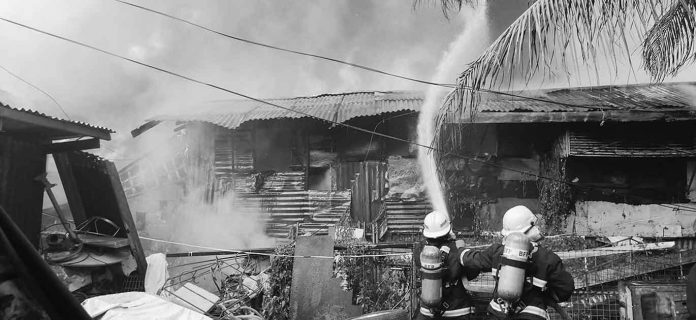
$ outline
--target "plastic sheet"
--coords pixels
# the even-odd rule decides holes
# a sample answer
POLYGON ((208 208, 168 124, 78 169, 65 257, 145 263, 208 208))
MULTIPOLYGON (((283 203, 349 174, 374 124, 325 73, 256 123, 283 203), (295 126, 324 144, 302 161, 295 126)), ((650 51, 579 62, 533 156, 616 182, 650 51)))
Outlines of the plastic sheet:
POLYGON ((150 320, 154 319, 169 320, 213 320, 211 318, 163 299, 161 297, 142 292, 127 292, 124 293, 100 296, 91 298, 84 301, 82 305, 89 315, 94 318, 103 315, 101 320, 150 320))

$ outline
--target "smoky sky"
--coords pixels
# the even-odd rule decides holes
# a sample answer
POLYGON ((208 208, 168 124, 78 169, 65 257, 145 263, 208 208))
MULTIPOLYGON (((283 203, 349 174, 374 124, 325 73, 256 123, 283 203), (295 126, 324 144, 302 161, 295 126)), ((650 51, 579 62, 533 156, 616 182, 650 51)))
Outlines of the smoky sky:
MULTIPOLYGON (((109 0, 71 1, 22 1, 0 2, 0 15, 48 31, 128 57, 257 97, 284 97, 367 90, 423 89, 422 85, 307 57, 302 57, 237 42, 187 25, 109 0)), ((261 42, 349 61, 417 78, 428 79, 450 41, 462 30, 467 21, 455 16, 447 20, 435 4, 424 3, 414 8, 409 1, 184 1, 138 1, 142 5, 199 23, 213 29, 261 42)), ((0 52, 0 64, 54 96, 63 106, 71 118, 109 127, 121 132, 130 130, 154 113, 173 112, 194 108, 197 102, 236 97, 68 43, 3 22, 0 26, 0 40, 5 49, 0 52)), ((64 117, 57 107, 44 95, 0 70, 0 98, 52 115, 64 117)))

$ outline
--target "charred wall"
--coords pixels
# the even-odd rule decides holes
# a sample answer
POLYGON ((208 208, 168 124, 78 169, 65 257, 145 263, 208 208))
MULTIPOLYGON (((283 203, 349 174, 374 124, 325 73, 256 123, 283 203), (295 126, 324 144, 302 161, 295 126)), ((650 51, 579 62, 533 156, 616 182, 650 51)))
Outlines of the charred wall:
POLYGON ((0 134, 0 203, 10 215, 12 219, 24 233, 34 246, 38 245, 41 222, 41 216, 44 190, 42 184, 34 179, 46 171, 46 155, 39 141, 7 135, 0 134))
POLYGON ((480 124, 457 128, 466 139, 452 150, 450 155, 443 158, 442 174, 445 181, 447 202, 454 221, 458 223, 462 229, 470 231, 496 231, 500 228, 502 216, 506 210, 521 203, 535 210, 539 207, 538 199, 539 193, 536 176, 539 172, 541 155, 549 150, 556 129, 546 126, 530 124, 480 124))

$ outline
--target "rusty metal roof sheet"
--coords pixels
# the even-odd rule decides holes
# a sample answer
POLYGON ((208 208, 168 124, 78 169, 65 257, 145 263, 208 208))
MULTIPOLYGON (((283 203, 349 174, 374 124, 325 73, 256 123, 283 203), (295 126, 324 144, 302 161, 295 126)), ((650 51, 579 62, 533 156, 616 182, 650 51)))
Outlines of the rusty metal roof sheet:
POLYGON ((204 110, 199 113, 168 115, 161 115, 153 117, 148 121, 199 121, 212 123, 230 129, 234 129, 246 122, 256 120, 280 119, 284 118, 293 119, 309 117, 314 117, 334 122, 344 122, 357 117, 372 116, 390 112, 407 111, 418 111, 423 101, 423 94, 419 92, 403 91, 380 92, 361 92, 338 94, 328 94, 311 97, 302 97, 283 99, 269 99, 264 101, 281 106, 286 109, 260 102, 248 100, 234 100, 215 102, 200 109, 204 110))
POLYGON ((14 108, 0 102, 0 118, 4 119, 2 130, 10 132, 41 135, 55 139, 71 138, 81 136, 87 136, 94 137, 105 140, 111 140, 110 134, 116 132, 108 128, 92 125, 84 122, 62 119, 44 114, 40 112, 24 108, 14 108))
POLYGON ((111 133, 115 133, 115 131, 105 127, 92 125, 88 123, 79 121, 69 120, 59 118, 47 115, 43 113, 25 108, 17 108, 11 107, 0 102, 0 108, 5 108, 11 110, 17 111, 42 117, 53 120, 55 120, 80 126, 93 129, 102 130, 111 133))
POLYGON ((522 96, 551 101, 551 102, 490 94, 485 94, 478 111, 487 112, 577 112, 612 109, 621 111, 642 110, 668 111, 690 109, 696 108, 696 82, 682 82, 680 83, 639 84, 634 85, 583 87, 556 89, 547 89, 535 91, 520 91, 512 93, 522 96))
MULTIPOLYGON (((287 118, 291 119, 313 117, 338 122, 345 122, 357 117, 370 116, 399 111, 419 111, 424 99, 424 93, 417 91, 376 91, 372 92, 359 92, 280 99, 264 100, 292 110, 287 110, 260 102, 248 100, 230 100, 222 101, 198 108, 199 113, 154 116, 148 121, 199 121, 212 123, 232 130, 249 121, 287 118)), ((478 112, 579 112, 611 110, 627 111, 636 110, 667 111, 696 110, 696 82, 682 83, 640 84, 634 85, 583 87, 509 92, 519 97, 487 93, 483 93, 478 112)))
POLYGON ((583 132, 573 131, 569 133, 568 146, 567 155, 581 157, 639 157, 643 158, 650 157, 694 157, 696 154, 696 146, 691 136, 680 134, 676 132, 670 134, 651 132, 647 129, 642 132, 622 132, 621 134, 601 133, 594 131, 585 131, 583 132))

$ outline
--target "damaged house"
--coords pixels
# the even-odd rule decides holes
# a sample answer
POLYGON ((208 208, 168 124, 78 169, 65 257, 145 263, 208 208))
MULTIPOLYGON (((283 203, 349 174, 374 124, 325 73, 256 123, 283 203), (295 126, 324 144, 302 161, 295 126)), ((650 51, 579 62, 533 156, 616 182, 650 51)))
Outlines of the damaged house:
POLYGON ((140 286, 147 266, 114 163, 82 151, 99 148, 101 140, 110 140, 113 131, 81 122, 60 119, 27 109, 18 109, 0 103, 0 228, 0 272, 2 276, 0 295, 3 302, 0 313, 12 317, 41 319, 46 314, 56 319, 68 314, 77 319, 89 318, 77 301, 91 295, 138 289, 137 287, 125 287, 126 279, 140 276, 140 286), (68 202, 60 206, 53 195, 54 182, 46 178, 47 159, 50 154, 55 161, 68 202), (55 209, 49 213, 43 206, 44 193, 48 195, 55 209))
POLYGON ((45 185, 35 179, 45 173, 47 156, 51 154, 59 158, 70 152, 88 149, 98 148, 101 140, 110 140, 112 131, 108 129, 94 126, 84 123, 59 119, 37 112, 26 109, 17 109, 0 103, 0 165, 0 203, 34 246, 38 247, 41 228, 43 198, 45 190, 45 185), (80 140, 71 141, 71 139, 84 138, 80 140))
POLYGON ((559 102, 555 103, 504 96, 482 95, 476 117, 448 116, 439 141, 465 157, 443 157, 444 169, 442 173, 454 201, 448 205, 462 207, 476 217, 476 227, 482 231, 498 231, 504 211, 515 205, 524 204, 542 215, 547 226, 555 232, 592 236, 696 237, 694 209, 696 200, 696 151, 694 130, 696 121, 696 83, 666 83, 656 84, 555 89, 520 93, 525 96, 559 102))
POLYGON ((430 207, 419 179, 415 145, 358 130, 354 127, 415 142, 418 111, 424 99, 420 93, 396 91, 392 92, 361 92, 266 100, 277 106, 246 100, 222 101, 196 107, 196 112, 155 116, 132 133, 141 140, 156 130, 167 130, 171 136, 166 144, 169 148, 165 161, 153 161, 165 151, 154 151, 122 169, 120 174, 132 207, 140 216, 172 209, 184 195, 197 189, 206 201, 214 201, 231 192, 235 194, 235 211, 255 207, 266 221, 266 234, 284 239, 291 234, 325 234, 330 226, 349 219, 356 225, 364 226, 372 240, 418 236, 424 215, 430 207), (159 195, 144 195, 155 186, 170 190, 159 195))
MULTIPOLYGON (((696 121, 694 83, 667 83, 663 84, 552 89, 522 94, 542 100, 483 95, 475 119, 456 115, 448 116, 439 143, 452 152, 440 160, 447 200, 457 233, 498 231, 504 211, 520 203, 539 213, 552 232, 594 236, 629 235, 648 237, 696 237, 693 224, 696 165, 693 126, 696 121)), ((142 213, 163 210, 194 185, 205 185, 203 196, 211 200, 233 190, 243 200, 237 206, 256 204, 264 216, 267 234, 285 238, 291 233, 326 233, 329 226, 348 218, 365 226, 371 239, 386 241, 410 240, 418 236, 424 215, 430 208, 420 183, 415 146, 337 125, 344 124, 413 141, 416 137, 417 113, 423 101, 423 93, 398 91, 350 93, 268 100, 282 108, 251 101, 225 101, 213 103, 194 113, 156 116, 134 131, 135 136, 159 125, 178 135, 171 144, 180 147, 164 166, 144 157, 119 172, 132 206, 142 213), (139 198, 146 186, 159 183, 175 190, 156 200, 139 198)))

